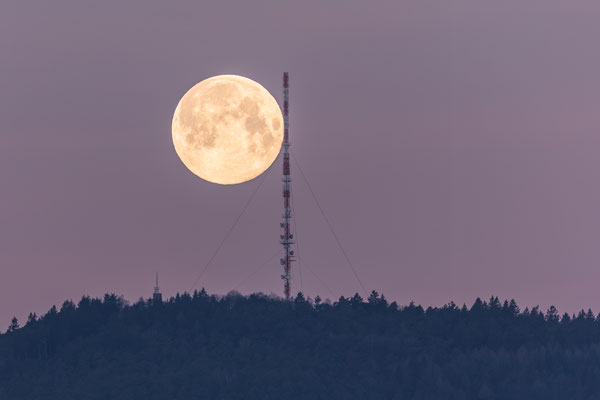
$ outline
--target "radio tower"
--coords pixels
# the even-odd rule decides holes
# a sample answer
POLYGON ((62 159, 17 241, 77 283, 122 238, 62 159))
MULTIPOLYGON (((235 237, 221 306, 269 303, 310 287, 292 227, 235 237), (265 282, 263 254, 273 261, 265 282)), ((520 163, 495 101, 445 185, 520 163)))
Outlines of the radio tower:
POLYGON ((283 108, 284 128, 283 151, 283 194, 284 206, 283 221, 280 225, 283 229, 283 233, 280 237, 280 242, 284 248, 285 254, 280 260, 281 265, 283 266, 284 272, 281 277, 284 281, 284 292, 286 300, 290 300, 291 264, 293 260, 294 252, 291 248, 291 245, 294 244, 293 236, 290 232, 291 209, 290 205, 291 185, 291 181, 289 157, 289 121, 288 117, 289 97, 289 85, 288 72, 283 72, 283 89, 284 99, 283 108))

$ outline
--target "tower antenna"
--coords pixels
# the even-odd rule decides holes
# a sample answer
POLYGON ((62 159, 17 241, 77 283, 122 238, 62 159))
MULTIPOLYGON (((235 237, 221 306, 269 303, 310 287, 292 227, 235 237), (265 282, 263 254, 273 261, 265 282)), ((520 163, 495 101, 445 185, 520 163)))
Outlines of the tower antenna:
POLYGON ((284 130, 283 147, 283 194, 284 206, 283 221, 280 225, 283 229, 283 233, 280 237, 280 242, 285 250, 284 258, 279 259, 284 270, 281 276, 284 282, 284 293, 286 300, 290 300, 291 282, 291 264, 294 259, 294 252, 290 247, 294 243, 290 228, 291 212, 290 202, 291 188, 291 180, 289 156, 289 119, 288 115, 289 101, 289 81, 288 72, 283 72, 283 93, 284 97, 283 108, 284 130))

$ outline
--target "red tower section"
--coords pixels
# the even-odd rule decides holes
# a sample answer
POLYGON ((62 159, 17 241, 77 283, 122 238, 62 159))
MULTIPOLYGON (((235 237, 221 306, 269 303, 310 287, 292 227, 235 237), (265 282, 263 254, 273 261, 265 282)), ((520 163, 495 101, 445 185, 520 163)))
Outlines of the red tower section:
POLYGON ((291 216, 291 207, 290 203, 291 191, 291 175, 289 159, 289 149, 290 145, 289 138, 289 118, 288 114, 289 108, 289 77, 287 72, 283 73, 283 92, 284 96, 283 109, 284 128, 283 151, 283 194, 284 206, 283 221, 280 225, 283 229, 283 233, 280 237, 280 242, 285 250, 284 258, 279 259, 284 270, 281 277, 284 281, 284 292, 285 298, 289 300, 291 293, 291 266, 294 256, 294 251, 290 248, 294 243, 290 228, 291 216))

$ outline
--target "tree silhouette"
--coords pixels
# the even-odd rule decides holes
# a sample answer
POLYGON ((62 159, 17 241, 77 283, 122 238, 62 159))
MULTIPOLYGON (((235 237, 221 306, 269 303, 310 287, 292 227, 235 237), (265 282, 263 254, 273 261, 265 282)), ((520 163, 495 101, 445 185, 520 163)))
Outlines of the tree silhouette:
POLYGON ((19 325, 18 321, 16 317, 13 317, 9 326, 7 332, 14 332, 19 329, 19 325))
POLYGON ((412 302, 407 305, 389 304, 383 295, 373 290, 365 302, 360 295, 342 296, 335 302, 315 297, 314 301, 299 293, 292 302, 258 293, 245 297, 234 291, 225 296, 210 295, 203 290, 183 293, 158 303, 142 299, 130 305, 120 296, 108 294, 99 299, 84 296, 77 302, 65 301, 59 309, 53 307, 39 318, 32 312, 22 328, 14 317, 6 334, 0 335, 0 398, 33 400, 78 399, 263 399, 499 399, 595 399, 600 391, 600 322, 590 310, 580 312, 573 318, 551 306, 544 315, 537 306, 521 312, 515 301, 492 296, 487 302, 477 298, 471 308, 451 302, 440 307, 423 307, 412 302))

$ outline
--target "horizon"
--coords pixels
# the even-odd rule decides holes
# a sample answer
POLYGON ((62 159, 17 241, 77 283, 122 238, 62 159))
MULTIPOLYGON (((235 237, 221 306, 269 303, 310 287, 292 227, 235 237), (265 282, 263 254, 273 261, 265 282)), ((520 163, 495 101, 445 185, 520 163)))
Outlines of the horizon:
MULTIPOLYGON (((190 291, 177 292, 171 295, 166 294, 161 291, 162 303, 169 303, 175 301, 180 297, 188 296, 193 297, 204 292, 206 296, 215 298, 219 301, 232 296, 239 296, 246 298, 253 296, 265 297, 274 300, 294 302, 299 294, 302 293, 303 299, 314 306, 317 296, 322 304, 334 305, 340 301, 342 297, 349 302, 358 295, 363 303, 367 303, 369 298, 374 292, 390 306, 394 303, 401 310, 410 306, 421 307, 425 312, 429 309, 440 310, 452 305, 458 309, 465 309, 470 311, 479 301, 484 307, 489 306, 493 299, 497 300, 501 306, 514 302, 518 310, 518 315, 525 315, 530 311, 534 309, 546 316, 553 306, 560 320, 566 314, 572 319, 583 313, 585 315, 591 311, 596 320, 600 320, 600 313, 596 313, 592 308, 584 308, 571 312, 563 311, 551 304, 546 310, 538 305, 527 305, 519 304, 515 299, 503 298, 493 295, 488 298, 478 296, 470 303, 457 303, 452 300, 438 305, 425 305, 412 301, 401 303, 389 298, 383 293, 378 292, 374 289, 369 292, 367 296, 362 296, 357 292, 350 295, 342 295, 337 298, 332 298, 318 294, 314 297, 308 296, 301 292, 296 293, 288 300, 281 294, 272 292, 268 293, 261 292, 243 293, 233 289, 226 293, 209 293, 204 287, 190 291)), ((42 312, 31 311, 20 318, 16 316, 11 317, 5 326, 8 326, 13 318, 17 318, 20 328, 24 326, 29 315, 34 314, 39 319, 54 308, 59 312, 65 303, 69 302, 77 307, 80 301, 84 298, 103 301, 106 296, 114 296, 118 299, 122 300, 125 307, 130 307, 142 301, 146 303, 153 301, 153 295, 147 296, 141 296, 137 299, 128 299, 124 295, 112 292, 107 292, 102 295, 96 296, 83 295, 76 299, 66 299, 58 304, 53 304, 42 312)), ((6 329, 0 328, 0 334, 6 333, 6 329)))

